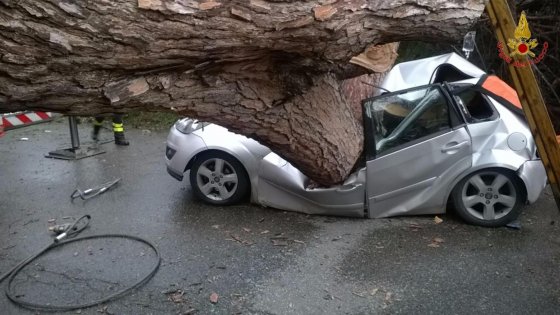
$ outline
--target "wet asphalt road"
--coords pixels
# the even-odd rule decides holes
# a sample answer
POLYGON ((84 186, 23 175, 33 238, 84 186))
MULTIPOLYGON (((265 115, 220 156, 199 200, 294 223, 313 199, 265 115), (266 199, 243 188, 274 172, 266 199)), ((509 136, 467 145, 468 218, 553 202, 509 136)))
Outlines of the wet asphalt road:
MULTIPOLYGON (((488 313, 497 314, 560 313, 560 221, 551 195, 548 190, 536 204, 526 208, 521 219, 522 230, 480 228, 466 225, 451 215, 442 216, 444 222, 436 225, 431 217, 413 217, 373 220, 311 216, 268 209, 247 204, 231 207, 207 206, 193 199, 188 183, 178 182, 166 173, 163 155, 166 132, 127 131, 133 145, 122 148, 109 143, 102 146, 108 153, 77 161, 66 161, 43 158, 45 152, 68 145, 69 137, 65 119, 12 131, 0 139, 0 272, 4 271, 51 241, 47 228, 52 222, 63 223, 87 213, 92 215, 91 226, 81 234, 125 233, 144 237, 157 245, 163 260, 159 271, 149 283, 128 296, 107 304, 81 310, 81 314, 237 314, 311 314, 434 313, 457 314, 488 313), (69 196, 76 187, 88 188, 115 178, 123 178, 118 187, 91 200, 71 202, 69 196), (212 292, 219 296, 216 304, 210 302, 212 292)), ((141 244, 116 239, 86 241, 69 245, 51 252, 24 270, 14 283, 21 299, 53 304, 78 303, 97 298, 133 282, 148 271, 156 258, 149 249, 141 244)), ((2 314, 35 314, 15 305, 1 294, 0 309, 2 314)), ((88 145, 89 125, 79 125, 84 147, 88 145)))

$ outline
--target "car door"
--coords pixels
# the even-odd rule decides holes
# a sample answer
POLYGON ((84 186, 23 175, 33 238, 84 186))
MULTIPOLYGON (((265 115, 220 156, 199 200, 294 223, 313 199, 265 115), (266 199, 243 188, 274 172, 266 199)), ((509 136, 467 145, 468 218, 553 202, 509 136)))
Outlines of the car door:
POLYGON ((460 174, 471 167, 471 140, 464 123, 443 86, 436 84, 387 94, 364 101, 364 118, 365 146, 367 159, 366 166, 366 193, 369 217, 384 217, 403 214, 430 214, 443 212, 451 183, 460 174))

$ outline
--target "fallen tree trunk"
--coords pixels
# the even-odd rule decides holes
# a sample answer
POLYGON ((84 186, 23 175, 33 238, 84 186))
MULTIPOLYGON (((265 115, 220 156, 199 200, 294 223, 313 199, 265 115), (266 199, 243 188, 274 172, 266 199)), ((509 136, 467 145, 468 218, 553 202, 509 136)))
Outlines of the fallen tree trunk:
MULTIPOLYGON (((0 0, 0 111, 38 109, 80 115, 138 110, 173 110, 185 115, 220 124, 236 132, 252 137, 269 146, 321 185, 339 183, 348 175, 362 149, 362 127, 356 120, 349 103, 341 92, 341 80, 365 73, 363 68, 348 63, 352 57, 360 55, 369 45, 409 39, 442 40, 458 39, 476 20, 484 9, 483 0, 368 1, 364 0, 314 1, 247 0, 243 1, 145 0, 108 0, 86 1, 58 0, 0 0)), ((371 70, 390 67, 396 55, 385 55, 382 48, 379 53, 360 58, 353 62, 371 70)))

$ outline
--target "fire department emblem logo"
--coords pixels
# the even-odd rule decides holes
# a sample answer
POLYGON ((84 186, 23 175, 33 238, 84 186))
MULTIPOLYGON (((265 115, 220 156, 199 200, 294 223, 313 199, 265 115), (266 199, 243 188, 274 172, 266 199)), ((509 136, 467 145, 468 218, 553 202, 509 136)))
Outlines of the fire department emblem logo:
POLYGON ((522 12, 520 17, 519 22, 514 34, 515 39, 509 39, 508 45, 513 51, 510 56, 518 55, 522 56, 527 55, 534 58, 535 54, 531 50, 538 46, 537 39, 531 39, 531 34, 528 23, 526 17, 525 12, 522 12))
POLYGON ((544 41, 542 51, 537 57, 533 50, 539 45, 536 38, 531 38, 532 35, 529 26, 525 12, 522 12, 517 26, 514 33, 514 39, 508 39, 507 46, 511 49, 511 53, 507 54, 504 50, 504 44, 500 42, 498 44, 498 48, 500 57, 510 64, 516 67, 522 67, 539 63, 544 57, 548 48, 548 43, 544 41))

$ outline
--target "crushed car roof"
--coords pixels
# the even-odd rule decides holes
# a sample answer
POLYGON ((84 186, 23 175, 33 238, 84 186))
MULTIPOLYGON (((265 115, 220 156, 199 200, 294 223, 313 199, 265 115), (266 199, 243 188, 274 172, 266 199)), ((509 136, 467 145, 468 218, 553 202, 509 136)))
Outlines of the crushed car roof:
POLYGON ((475 78, 480 78, 486 73, 456 53, 449 53, 443 55, 411 61, 400 63, 394 66, 390 72, 386 76, 381 87, 392 92, 405 89, 432 83, 433 75, 435 70, 442 65, 446 64, 454 67, 468 77, 475 78))

